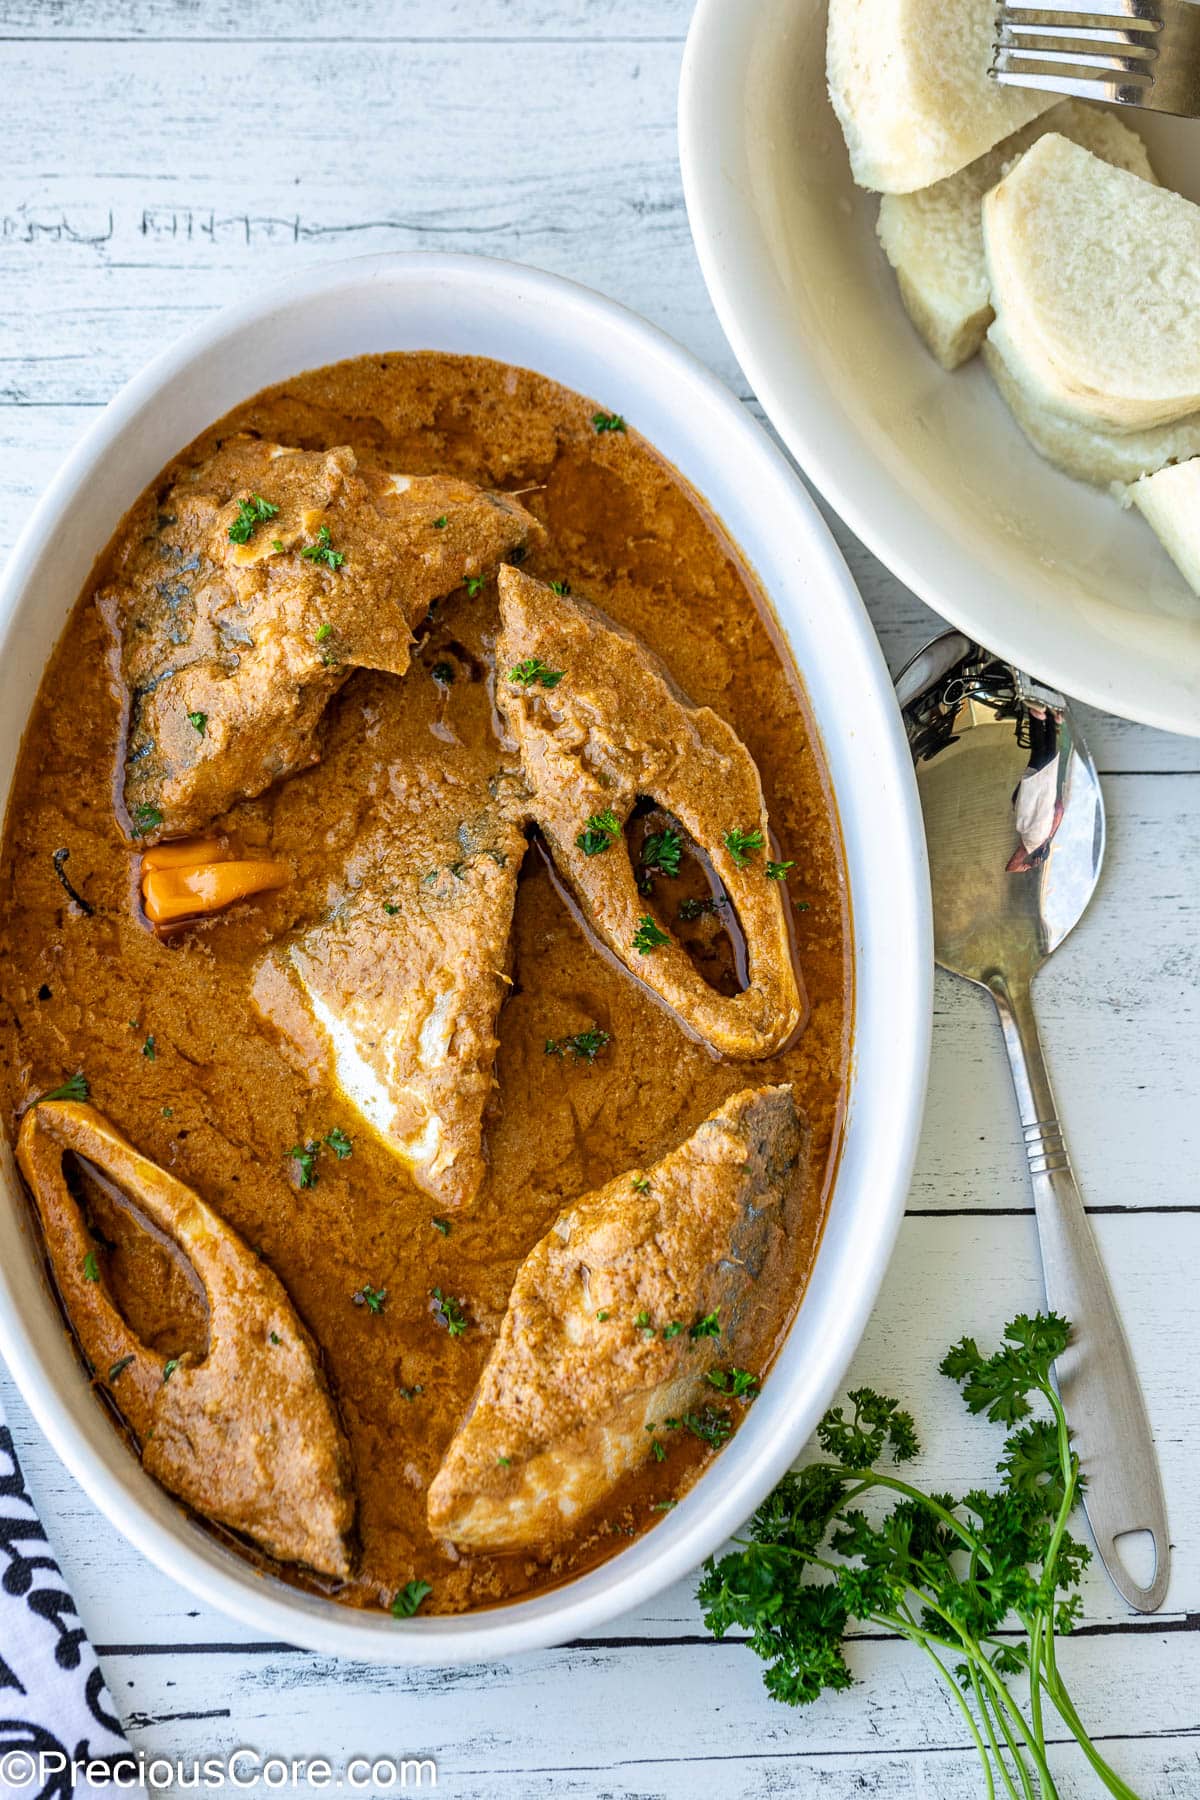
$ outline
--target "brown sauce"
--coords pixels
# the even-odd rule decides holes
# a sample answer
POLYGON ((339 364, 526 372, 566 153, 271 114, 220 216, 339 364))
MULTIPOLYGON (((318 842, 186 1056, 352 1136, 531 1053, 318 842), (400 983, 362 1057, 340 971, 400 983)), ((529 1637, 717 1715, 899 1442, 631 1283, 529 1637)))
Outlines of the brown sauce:
MULTIPOLYGON (((359 1510, 360 1572, 338 1597, 376 1607, 415 1577, 434 1585, 426 1610, 458 1611, 541 1589, 598 1562, 658 1519, 712 1454, 682 1434, 665 1463, 649 1463, 554 1557, 457 1555, 427 1533, 424 1494, 471 1394, 503 1314, 516 1267, 565 1202, 674 1146, 727 1096, 750 1084, 791 1081, 813 1133, 810 1175, 785 1262, 766 1270, 754 1367, 765 1368, 795 1312, 815 1253, 840 1140, 851 1003, 847 894, 836 815, 801 687, 746 564, 692 490, 636 433, 595 432, 593 404, 533 374, 486 361, 421 353, 362 359, 314 371, 251 399, 182 453, 123 523, 75 608, 34 703, 9 803, 0 871, 0 1083, 9 1136, 28 1098, 82 1068, 96 1105, 144 1152, 198 1190, 270 1264, 320 1346, 351 1446, 359 1510), (437 1210, 337 1095, 311 1089, 249 1001, 248 974, 258 955, 336 886, 368 808, 367 785, 403 763, 405 730, 450 734, 494 757, 489 653, 496 629, 494 584, 436 609, 405 682, 427 684, 427 696, 401 713, 391 677, 355 674, 331 704, 322 763, 232 810, 221 823, 246 849, 291 858, 301 875, 293 885, 160 942, 137 906, 137 863, 114 821, 123 717, 95 592, 110 575, 121 538, 177 477, 236 428, 311 450, 349 443, 363 462, 410 473, 449 472, 524 496, 549 533, 526 566, 593 599, 661 656, 683 691, 728 719, 758 762, 778 857, 795 859, 786 885, 810 1013, 799 1039, 762 1064, 720 1062, 587 938, 542 855, 526 856, 515 914, 513 988, 501 1014, 497 1093, 488 1124, 489 1175, 478 1201, 443 1233, 431 1221, 437 1210), (339 1125, 354 1136, 353 1156, 321 1158, 317 1185, 301 1191, 288 1150, 339 1125), (594 1060, 546 1053, 546 1045, 595 1025, 610 1039, 594 1060), (452 1340, 429 1304, 432 1286, 461 1298, 471 1329, 452 1340), (388 1291, 382 1313, 352 1301, 365 1282, 388 1291), (66 848, 70 879, 90 913, 69 898, 53 861, 66 848), (430 672, 448 661, 456 673, 449 685, 430 672)), ((204 1343, 204 1316, 185 1272, 93 1173, 71 1174, 100 1246, 109 1288, 135 1329, 164 1352, 204 1343)), ((735 919, 723 917, 710 870, 689 843, 676 882, 651 884, 711 985, 732 992, 744 960, 735 919)), ((664 816, 650 810, 629 825, 634 856, 664 816)))

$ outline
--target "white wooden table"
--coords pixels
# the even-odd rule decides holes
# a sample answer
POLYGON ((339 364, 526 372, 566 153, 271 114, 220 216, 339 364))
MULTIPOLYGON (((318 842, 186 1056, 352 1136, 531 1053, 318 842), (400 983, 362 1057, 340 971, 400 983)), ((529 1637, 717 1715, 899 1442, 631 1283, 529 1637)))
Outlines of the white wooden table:
MULTIPOLYGON (((711 311, 692 251, 676 163, 674 101, 690 0, 9 0, 0 0, 0 545, 10 545, 29 503, 87 422, 149 355, 206 312, 290 268, 374 248, 453 249, 524 259, 599 287, 662 324, 755 406, 711 311)), ((466 1797, 807 1795, 966 1800, 979 1786, 958 1716, 907 1645, 869 1636, 852 1648, 857 1688, 800 1713, 770 1703, 749 1652, 707 1640, 687 1581, 592 1639, 488 1669, 395 1672, 339 1663, 255 1639, 162 1578, 94 1511, 41 1439, 4 1374, 0 1386, 29 1478, 135 1744, 161 1754, 214 1754, 241 1745, 293 1755, 428 1754, 439 1759, 442 1790, 466 1797)), ((1085 712, 1110 806, 1110 858, 1094 909, 1040 981, 1039 1002, 1068 1131, 1144 1379, 1166 1481, 1176 1560, 1167 1611, 1150 1622, 1130 1618, 1099 1572, 1087 1580, 1087 1626, 1062 1654, 1081 1709, 1117 1770, 1153 1800, 1200 1796, 1200 1498, 1197 1493, 1200 1351, 1195 1272, 1200 1262, 1200 745, 1085 712)), ((1016 1121, 994 1022, 983 998, 940 977, 925 1133, 900 1246, 852 1375, 909 1397, 923 1428, 934 1485, 969 1484, 991 1472, 995 1428, 970 1424, 935 1362, 964 1329, 984 1336, 1040 1297, 1036 1248, 1016 1121)), ((937 625, 932 615, 833 521, 894 667, 937 625)), ((1054 1752, 1064 1797, 1095 1792, 1073 1747, 1054 1752)))

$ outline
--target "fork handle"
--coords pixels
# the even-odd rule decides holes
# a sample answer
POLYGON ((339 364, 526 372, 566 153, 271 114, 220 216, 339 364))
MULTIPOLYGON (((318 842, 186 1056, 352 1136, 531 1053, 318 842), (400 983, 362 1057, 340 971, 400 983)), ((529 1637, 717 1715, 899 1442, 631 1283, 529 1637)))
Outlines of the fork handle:
POLYGON ((1158 1611, 1167 1595, 1170 1556, 1165 1500, 1147 1412, 1125 1333, 1066 1149, 1034 1013, 1029 983, 995 976, 987 984, 998 1009, 1017 1098, 1036 1211, 1047 1300, 1051 1309, 1072 1321, 1071 1343, 1055 1365, 1056 1382, 1086 1480, 1082 1500, 1101 1561, 1118 1592, 1136 1611, 1158 1611), (1151 1585, 1142 1587, 1123 1565, 1117 1540, 1124 1532, 1149 1531, 1154 1541, 1155 1567, 1151 1585))

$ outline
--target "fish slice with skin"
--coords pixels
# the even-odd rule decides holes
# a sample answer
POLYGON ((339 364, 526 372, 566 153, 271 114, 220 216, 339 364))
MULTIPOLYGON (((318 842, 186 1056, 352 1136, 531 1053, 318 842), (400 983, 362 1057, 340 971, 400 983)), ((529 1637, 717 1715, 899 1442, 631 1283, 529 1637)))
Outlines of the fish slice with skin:
POLYGON ((251 994, 260 1012, 294 1046, 315 1085, 328 1079, 406 1165, 417 1185, 447 1209, 470 1203, 486 1170, 482 1144, 484 1110, 493 1090, 497 1016, 508 986, 509 941, 525 835, 493 807, 463 822, 460 791, 416 785, 423 805, 406 830, 394 825, 364 842, 356 858, 366 872, 329 918, 302 929, 266 954, 255 969, 251 994))
POLYGON ((788 1228, 789 1204, 803 1175, 809 1142, 790 1085, 739 1092, 724 1103, 681 1144, 645 1170, 628 1170, 564 1210, 517 1271, 504 1321, 470 1406, 428 1491, 429 1529, 464 1549, 501 1551, 553 1546, 604 1500, 623 1476, 647 1463, 660 1442, 707 1404, 727 1405, 708 1376, 715 1366, 735 1364, 749 1336, 756 1280, 788 1228))
POLYGON ((147 1472, 198 1512, 250 1537, 272 1556, 340 1578, 350 1574, 349 1538, 355 1513, 348 1449, 316 1347, 277 1277, 192 1189, 137 1152, 106 1118, 88 1104, 44 1100, 25 1112, 16 1155, 43 1222, 59 1292, 89 1358, 135 1437, 147 1472), (64 1176, 63 1158, 72 1152, 111 1179, 150 1226, 168 1238, 203 1286, 210 1320, 207 1350, 168 1360, 138 1340, 110 1298, 96 1264, 96 1246, 64 1176))
POLYGON ((685 1026, 725 1057, 759 1059, 776 1051, 800 1024, 803 1012, 779 883, 766 876, 769 829, 758 769, 732 728, 708 707, 691 707, 652 652, 586 601, 558 593, 518 569, 505 566, 499 576, 502 629, 497 648, 497 700, 519 752, 530 813, 542 830, 555 864, 596 933, 619 960, 676 1013, 685 1026), (621 833, 640 797, 650 798, 675 817, 709 859, 738 920, 747 948, 748 984, 738 995, 722 995, 704 980, 686 950, 670 936, 642 953, 635 944, 646 909, 623 838, 616 834, 602 852, 589 854, 578 842, 591 816, 612 814, 621 833), (757 837, 757 848, 739 858, 726 843, 731 831, 757 837), (519 678, 522 665, 550 671, 554 685, 519 678))
POLYGON ((492 572, 501 558, 541 531, 518 500, 450 475, 407 476, 360 464, 351 447, 309 452, 239 434, 177 480, 147 519, 147 531, 128 533, 113 577, 97 599, 117 649, 128 711, 124 798, 132 835, 144 843, 201 832, 234 804, 320 759, 318 727, 330 698, 359 666, 403 676, 409 665, 414 630, 434 601, 492 572))

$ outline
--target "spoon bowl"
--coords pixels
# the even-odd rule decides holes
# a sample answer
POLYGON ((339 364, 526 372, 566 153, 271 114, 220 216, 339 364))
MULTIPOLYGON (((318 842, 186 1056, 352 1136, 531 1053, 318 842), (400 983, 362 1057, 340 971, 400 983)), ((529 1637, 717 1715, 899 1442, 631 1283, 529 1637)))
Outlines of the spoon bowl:
POLYGON ((936 641, 950 665, 933 658, 900 678, 907 687, 920 682, 917 693, 897 691, 913 745, 931 863, 936 959, 942 967, 987 988, 998 969, 1029 981, 1081 918, 1099 881, 1105 846, 1104 803, 1095 766, 1062 695, 1033 682, 1001 660, 988 657, 957 632, 936 641))
POLYGON ((1166 1597, 1170 1555, 1164 1498, 1145 1406, 1124 1332, 1067 1152, 1035 1019, 1031 990, 1034 975, 1081 918, 1098 884, 1105 844, 1103 796, 1096 770, 1064 697, 956 632, 947 632, 920 651, 896 680, 897 694, 913 755, 924 815, 932 885, 935 955, 938 965, 988 990, 998 1009, 1016 1092, 1039 1232, 1048 1305, 1072 1323, 1071 1341, 1056 1365, 1056 1378, 1085 1479, 1084 1504, 1101 1559, 1119 1593, 1138 1611, 1156 1611, 1166 1597), (1154 1542, 1154 1575, 1145 1584, 1123 1563, 1119 1540, 1147 1533, 1154 1542))

